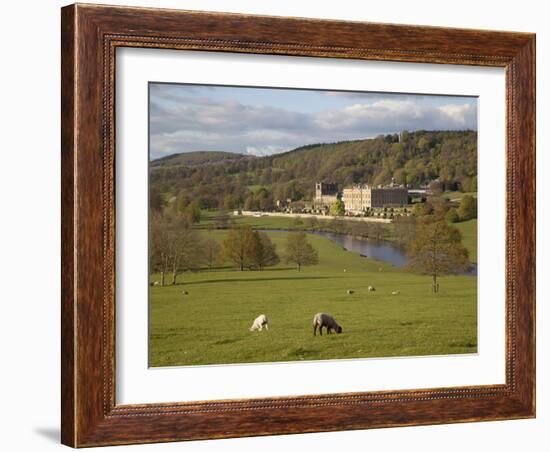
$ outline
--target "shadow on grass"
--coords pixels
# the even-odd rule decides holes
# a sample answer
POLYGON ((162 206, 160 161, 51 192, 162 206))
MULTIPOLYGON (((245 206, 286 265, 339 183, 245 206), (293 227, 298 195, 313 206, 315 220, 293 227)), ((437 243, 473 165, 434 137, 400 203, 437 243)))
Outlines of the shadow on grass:
POLYGON ((224 339, 213 342, 212 345, 223 345, 232 344, 239 341, 241 339, 237 338, 231 338, 229 339, 224 339))
POLYGON ((241 270, 235 266, 227 265, 220 266, 213 266, 211 269, 207 268, 202 268, 195 273, 213 273, 218 271, 229 272, 244 273, 249 272, 258 273, 280 271, 290 271, 294 270, 298 273, 297 267, 278 267, 274 268, 270 267, 262 270, 251 270, 248 268, 241 270))
POLYGON ((279 278, 275 277, 271 278, 236 278, 216 279, 208 280, 194 281, 182 283, 178 283, 177 285, 187 286, 201 284, 221 283, 232 282, 262 282, 271 281, 275 282, 278 281, 313 280, 330 279, 334 279, 334 277, 324 276, 298 276, 296 277, 283 277, 279 278))
POLYGON ((313 359, 318 358, 320 351, 319 349, 312 349, 300 347, 293 350, 290 350, 287 354, 287 358, 294 360, 313 359))

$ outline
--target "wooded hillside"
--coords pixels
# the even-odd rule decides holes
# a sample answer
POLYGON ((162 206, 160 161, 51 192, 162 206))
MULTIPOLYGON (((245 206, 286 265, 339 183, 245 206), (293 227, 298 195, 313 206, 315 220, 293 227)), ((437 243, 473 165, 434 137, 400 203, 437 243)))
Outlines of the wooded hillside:
POLYGON ((304 146, 288 152, 264 157, 253 157, 222 152, 205 152, 178 154, 151 162, 151 207, 159 210, 168 199, 175 197, 177 201, 173 205, 178 209, 185 209, 191 202, 196 203, 202 208, 218 208, 233 209, 239 207, 258 209, 270 209, 276 199, 310 200, 314 194, 314 182, 319 181, 337 182, 341 186, 362 182, 376 185, 389 183, 393 177, 397 183, 416 187, 438 180, 443 190, 477 191, 477 133, 473 131, 419 131, 409 133, 403 132, 400 140, 398 134, 382 136, 372 139, 325 144, 315 144, 304 146))

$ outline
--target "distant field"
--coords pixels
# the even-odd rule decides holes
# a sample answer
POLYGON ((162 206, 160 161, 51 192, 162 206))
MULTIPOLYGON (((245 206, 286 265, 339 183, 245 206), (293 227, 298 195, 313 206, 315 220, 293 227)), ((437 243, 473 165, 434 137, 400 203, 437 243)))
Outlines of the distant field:
MULTIPOLYGON (((182 275, 178 286, 151 287, 150 310, 150 366, 194 365, 372 357, 470 353, 477 352, 477 329, 476 278, 468 276, 441 277, 439 294, 431 294, 430 277, 405 273, 387 264, 362 257, 344 250, 325 237, 310 235, 309 239, 319 252, 320 264, 300 272, 286 264, 262 271, 239 271, 227 266, 210 271, 182 275), (320 311, 332 314, 343 327, 343 334, 318 337, 312 335, 312 317, 320 311), (254 318, 263 313, 268 315, 270 330, 254 333, 247 331, 254 318), (368 285, 376 286, 376 292, 367 292, 368 285), (392 290, 400 290, 400 295, 392 296, 392 290), (354 289, 354 295, 347 295, 347 289, 354 289)), ((261 217, 249 219, 258 222, 255 227, 267 228, 286 227, 280 224, 287 219, 261 217)), ((282 253, 286 232, 271 232, 270 236, 282 253)), ((228 231, 214 230, 204 233, 221 240, 228 231)), ((466 223, 460 223, 463 229, 472 228, 466 223)))

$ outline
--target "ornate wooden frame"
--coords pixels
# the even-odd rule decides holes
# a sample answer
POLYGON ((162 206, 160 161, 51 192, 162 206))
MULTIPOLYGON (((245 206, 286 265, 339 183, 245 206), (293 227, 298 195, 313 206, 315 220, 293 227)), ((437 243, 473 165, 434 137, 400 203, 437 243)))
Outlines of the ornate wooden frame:
POLYGON ((73 4, 62 9, 62 393, 62 443, 75 447, 341 430, 535 417, 535 34, 365 23, 73 4), (114 87, 116 47, 140 47, 360 59, 505 67, 506 73, 507 136, 506 163, 507 170, 506 263, 506 383, 502 385, 338 394, 309 396, 120 406, 115 404, 114 330, 115 326, 115 184, 114 87))

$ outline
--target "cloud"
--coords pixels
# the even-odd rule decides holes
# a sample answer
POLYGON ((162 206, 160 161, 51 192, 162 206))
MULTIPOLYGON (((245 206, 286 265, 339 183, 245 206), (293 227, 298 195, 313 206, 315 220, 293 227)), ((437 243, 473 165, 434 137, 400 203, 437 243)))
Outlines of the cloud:
POLYGON ((368 133, 377 131, 383 133, 393 131, 426 129, 431 130, 444 130, 475 129, 477 117, 475 105, 469 104, 450 104, 437 107, 417 103, 411 100, 395 100, 387 99, 368 104, 353 104, 342 109, 321 113, 316 119, 317 124, 323 129, 339 129, 344 128, 351 132, 364 131, 368 133))
MULTIPOLYGON (((385 133, 393 133, 405 130, 454 130, 477 129, 477 109, 475 100, 422 96, 420 101, 412 96, 390 95, 347 99, 344 103, 340 100, 328 109, 326 101, 322 104, 324 109, 310 112, 296 111, 291 103, 287 108, 268 105, 258 89, 256 101, 245 104, 234 99, 217 95, 217 90, 208 91, 186 87, 184 91, 171 89, 167 86, 160 90, 151 90, 150 119, 150 130, 151 154, 153 158, 172 153, 205 150, 219 150, 245 153, 253 155, 267 155, 285 151, 307 144, 366 138, 385 133)), ((298 93, 295 100, 298 105, 301 100, 298 93)))
POLYGON ((269 145, 262 147, 246 146, 246 153, 250 155, 259 156, 264 156, 271 155, 283 152, 286 150, 284 147, 278 146, 269 145))

